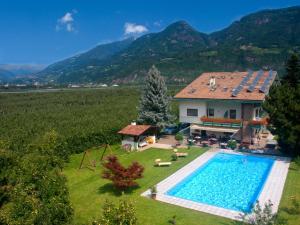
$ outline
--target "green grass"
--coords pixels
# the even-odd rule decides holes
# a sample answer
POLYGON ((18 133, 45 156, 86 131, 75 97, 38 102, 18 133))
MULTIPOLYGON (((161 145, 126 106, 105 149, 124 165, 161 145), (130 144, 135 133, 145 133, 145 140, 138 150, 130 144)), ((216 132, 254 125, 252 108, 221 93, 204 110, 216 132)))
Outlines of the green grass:
POLYGON ((285 186, 282 198, 280 204, 279 209, 280 207, 280 215, 281 215, 288 220, 288 224, 291 225, 300 224, 300 210, 298 214, 290 213, 289 212, 292 208, 292 199, 296 199, 297 202, 300 203, 300 166, 298 165, 294 162, 292 162, 289 168, 289 171, 286 182, 285 181, 285 186))
MULTIPOLYGON (((172 151, 163 149, 149 149, 142 152, 126 153, 114 147, 113 152, 118 155, 121 162, 127 165, 133 161, 137 161, 145 167, 144 177, 138 181, 139 187, 131 192, 125 194, 125 198, 131 198, 135 203, 139 224, 150 225, 168 224, 168 220, 172 218, 176 214, 178 225, 183 224, 195 225, 200 223, 209 225, 214 224, 229 224, 230 220, 172 205, 148 199, 139 195, 152 186, 156 184, 201 154, 206 150, 195 148, 188 150, 189 154, 187 158, 182 158, 175 162, 169 167, 154 167, 153 165, 155 158, 160 158, 167 161, 171 160, 172 151)), ((97 159, 98 164, 95 172, 88 169, 84 169, 78 170, 79 165, 82 158, 82 154, 73 155, 70 162, 65 168, 64 172, 68 179, 68 183, 71 201, 75 211, 74 224, 89 224, 92 220, 100 217, 103 203, 107 199, 117 201, 121 196, 114 191, 109 181, 105 180, 101 178, 101 168, 99 165, 99 161, 101 154, 101 150, 96 150, 91 152, 90 158, 93 160, 97 159)))
MULTIPOLYGON (((126 153, 116 147, 112 147, 112 152, 119 156, 120 161, 127 165, 133 161, 137 161, 145 167, 144 177, 138 181, 139 187, 133 190, 129 193, 125 193, 125 198, 129 198, 135 202, 139 224, 148 225, 153 225, 168 224, 168 220, 172 218, 175 214, 177 219, 177 225, 194 224, 208 225, 215 224, 226 225, 233 224, 231 220, 192 210, 148 199, 139 195, 150 187, 156 184, 198 156, 205 152, 205 149, 195 148, 188 150, 189 154, 187 158, 180 159, 172 164, 170 167, 154 167, 153 165, 155 158, 160 158, 167 161, 171 160, 172 151, 161 149, 149 149, 142 152, 126 153)), ((99 161, 102 151, 98 149, 91 152, 90 159, 97 160, 97 166, 96 171, 92 171, 86 168, 78 170, 82 154, 73 155, 70 162, 65 168, 64 172, 68 179, 68 183, 71 201, 75 211, 74 220, 74 224, 89 224, 92 220, 100 217, 103 203, 107 199, 115 201, 121 198, 120 194, 115 192, 110 183, 110 182, 101 178, 101 169, 99 161)), ((287 212, 292 206, 292 198, 296 198, 300 202, 300 167, 293 162, 290 167, 280 206, 280 214, 287 219, 289 225, 300 224, 300 215, 293 214, 287 212)))

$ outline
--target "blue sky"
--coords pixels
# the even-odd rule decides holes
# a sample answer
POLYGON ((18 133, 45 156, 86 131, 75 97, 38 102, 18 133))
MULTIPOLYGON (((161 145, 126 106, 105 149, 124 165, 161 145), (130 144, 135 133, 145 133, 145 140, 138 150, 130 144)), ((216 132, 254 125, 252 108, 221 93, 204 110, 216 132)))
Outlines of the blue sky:
POLYGON ((0 63, 12 63, 49 64, 89 49, 99 44, 119 40, 131 35, 138 36, 150 32, 156 32, 161 30, 171 23, 180 20, 185 20, 200 31, 208 33, 222 29, 229 25, 234 21, 249 13, 264 9, 272 9, 300 5, 300 0, 214 0, 207 1, 193 0, 117 0, 0 0, 0 63))

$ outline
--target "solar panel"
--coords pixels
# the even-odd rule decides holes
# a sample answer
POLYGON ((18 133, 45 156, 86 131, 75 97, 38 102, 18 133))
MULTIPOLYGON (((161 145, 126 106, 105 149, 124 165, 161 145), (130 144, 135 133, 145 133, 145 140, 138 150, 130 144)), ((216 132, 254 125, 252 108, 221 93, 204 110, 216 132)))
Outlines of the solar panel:
POLYGON ((232 90, 232 96, 235 97, 237 96, 239 92, 243 89, 244 86, 249 80, 253 74, 253 71, 251 70, 250 69, 246 77, 244 77, 240 84, 232 90))
POLYGON ((263 75, 263 71, 261 70, 259 70, 255 78, 250 86, 248 87, 247 91, 249 92, 253 92, 253 91, 255 87, 258 83, 258 82, 262 76, 263 75))
POLYGON ((274 75, 272 70, 270 70, 268 76, 265 80, 263 84, 260 88, 259 91, 265 93, 268 91, 270 85, 270 81, 273 79, 273 75, 274 75))

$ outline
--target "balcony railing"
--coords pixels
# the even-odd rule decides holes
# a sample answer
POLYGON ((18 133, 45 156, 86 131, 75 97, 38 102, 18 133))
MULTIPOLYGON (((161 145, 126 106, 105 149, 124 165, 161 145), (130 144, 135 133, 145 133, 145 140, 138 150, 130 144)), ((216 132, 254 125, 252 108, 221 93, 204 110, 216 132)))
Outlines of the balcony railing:
POLYGON ((249 123, 250 126, 255 127, 266 126, 268 123, 268 119, 269 118, 265 117, 257 120, 251 120, 249 123))
POLYGON ((223 127, 234 128, 238 128, 242 127, 242 121, 238 119, 219 118, 211 118, 204 116, 199 119, 201 120, 203 125, 206 126, 223 127))

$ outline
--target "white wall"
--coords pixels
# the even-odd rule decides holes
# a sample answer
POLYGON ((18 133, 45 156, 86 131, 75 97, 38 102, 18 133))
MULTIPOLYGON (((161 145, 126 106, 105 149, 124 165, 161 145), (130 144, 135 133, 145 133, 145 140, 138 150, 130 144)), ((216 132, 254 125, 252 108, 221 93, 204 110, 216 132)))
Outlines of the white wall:
MULTIPOLYGON (((207 112, 207 108, 214 108, 214 117, 217 118, 223 118, 226 111, 232 109, 236 109, 236 117, 237 119, 241 119, 241 103, 230 101, 212 101, 206 102, 202 100, 198 100, 200 101, 191 102, 185 101, 179 102, 179 120, 180 122, 189 123, 201 123, 200 119, 202 116, 206 116, 207 112), (198 109, 198 116, 196 117, 187 116, 187 110, 188 108, 193 109, 198 109)), ((228 117, 229 119, 229 115, 228 113, 228 117)))
POLYGON ((207 110, 206 106, 206 102, 200 100, 196 102, 180 102, 179 105, 179 121, 185 123, 199 123, 201 122, 200 119, 202 116, 206 116, 206 110, 207 110), (187 110, 188 108, 193 109, 198 109, 198 116, 194 117, 190 116, 187 116, 187 110))
POLYGON ((229 110, 231 109, 235 109, 236 111, 236 119, 241 119, 241 103, 236 102, 232 101, 217 101, 213 102, 208 102, 207 107, 208 108, 214 108, 214 117, 217 118, 224 118, 224 115, 227 110, 228 110, 228 119, 229 117, 229 110))

